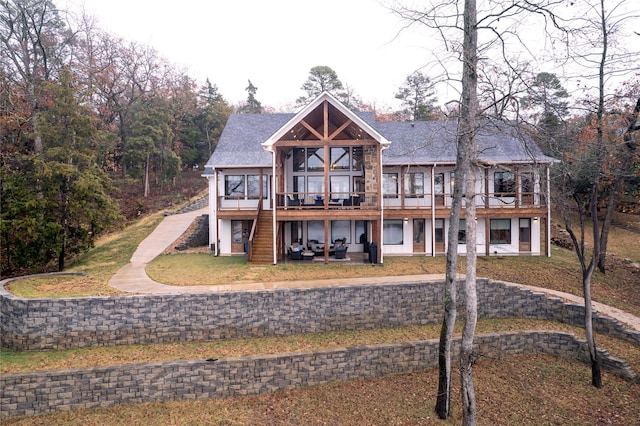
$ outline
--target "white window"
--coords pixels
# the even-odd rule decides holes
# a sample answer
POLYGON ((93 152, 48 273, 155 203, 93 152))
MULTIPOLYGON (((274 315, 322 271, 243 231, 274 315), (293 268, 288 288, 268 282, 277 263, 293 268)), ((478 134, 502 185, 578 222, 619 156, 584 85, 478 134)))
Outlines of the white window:
POLYGON ((490 219, 490 244, 511 244, 511 219, 490 219))
POLYGON ((383 245, 403 245, 403 219, 388 219, 383 221, 383 245))

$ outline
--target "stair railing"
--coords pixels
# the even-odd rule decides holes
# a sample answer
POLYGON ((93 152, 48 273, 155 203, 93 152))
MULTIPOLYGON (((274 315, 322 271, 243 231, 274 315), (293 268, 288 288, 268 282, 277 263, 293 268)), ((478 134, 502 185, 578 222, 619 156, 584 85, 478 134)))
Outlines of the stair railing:
POLYGON ((258 222, 260 213, 262 209, 263 201, 262 197, 258 201, 258 205, 256 211, 255 217, 253 221, 253 224, 249 235, 247 251, 248 261, 252 261, 253 257, 253 246, 254 238, 257 232, 258 222))

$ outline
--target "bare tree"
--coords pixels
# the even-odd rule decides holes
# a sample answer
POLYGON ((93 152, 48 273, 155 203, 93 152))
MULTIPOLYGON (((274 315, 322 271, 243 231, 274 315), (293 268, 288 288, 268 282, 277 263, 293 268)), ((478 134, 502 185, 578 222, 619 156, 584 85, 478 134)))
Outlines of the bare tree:
MULTIPOLYGON (((475 258, 476 254, 474 166, 477 154, 475 137, 479 112, 477 87, 479 56, 489 56, 493 48, 497 47, 497 58, 501 60, 511 69, 505 47, 509 38, 514 39, 528 50, 519 35, 522 17, 530 15, 547 19, 555 26, 555 15, 550 11, 553 6, 560 4, 563 0, 540 0, 524 2, 499 1, 483 7, 482 18, 477 18, 476 0, 465 0, 462 15, 457 1, 448 1, 432 4, 423 11, 395 5, 392 10, 411 25, 420 24, 433 29, 438 33, 445 51, 454 54, 454 58, 444 58, 442 54, 437 55, 436 62, 443 65, 443 79, 451 81, 453 76, 447 63, 453 60, 462 62, 462 71, 459 82, 462 88, 459 110, 460 114, 457 139, 457 151, 456 178, 449 222, 445 292, 444 315, 439 344, 439 381, 436 408, 437 415, 442 419, 446 419, 450 413, 451 343, 456 316, 456 273, 458 240, 457 236, 460 217, 462 192, 462 181, 467 181, 466 217, 467 235, 467 263, 465 284, 466 314, 461 356, 462 399, 465 424, 476 424, 475 396, 472 371, 473 357, 472 345, 477 313, 475 258), (489 35, 482 45, 478 45, 478 33, 481 29, 489 35)), ((514 95, 506 94, 493 102, 494 106, 514 99, 514 95)))
MULTIPOLYGON (((624 164, 637 148, 637 144, 629 140, 624 142, 621 157, 608 150, 605 138, 606 128, 606 107, 611 79, 637 68, 638 53, 629 53, 615 47, 612 35, 621 35, 625 24, 638 17, 624 8, 630 4, 624 0, 614 1, 594 0, 587 4, 588 8, 580 17, 575 19, 576 30, 569 33, 569 58, 583 70, 580 78, 588 80, 595 78, 598 96, 594 104, 584 103, 588 111, 594 116, 595 140, 582 153, 586 161, 579 178, 566 165, 559 179, 563 184, 562 190, 571 197, 578 217, 580 229, 579 233, 574 230, 568 205, 561 202, 563 221, 571 239, 582 270, 582 284, 585 302, 584 318, 586 339, 588 344, 592 375, 592 385, 598 388, 602 386, 601 366, 598 357, 593 327, 591 291, 592 278, 597 266, 601 262, 601 270, 605 270, 606 244, 612 215, 616 208, 621 176, 614 177, 613 190, 606 201, 608 205, 604 220, 600 220, 598 209, 603 200, 603 179, 606 174, 607 156, 616 156, 624 164), (589 247, 586 242, 585 224, 590 221, 592 243, 589 247)), ((626 131, 636 125, 637 110, 626 131)), ((566 151, 564 155, 576 155, 566 151)))
MULTIPOLYGON (((61 52, 66 48, 66 43, 62 43, 64 24, 57 9, 51 0, 0 0, 0 44, 3 53, 0 57, 0 69, 21 88, 28 98, 31 110, 29 120, 31 124, 31 131, 37 135, 37 124, 34 118, 40 108, 42 86, 59 69, 61 61, 57 60, 63 56, 61 52)), ((38 135, 34 141, 33 152, 42 153, 42 141, 38 135)))
POLYGON ((461 389, 464 425, 475 425, 477 412, 475 391, 473 381, 473 343, 477 318, 476 269, 476 202, 475 171, 477 164, 477 146, 475 134, 477 129, 478 101, 477 87, 478 83, 478 38, 476 0, 466 0, 464 8, 464 20, 462 91, 458 138, 458 157, 462 162, 461 169, 466 182, 466 204, 465 208, 466 226, 466 264, 465 291, 466 313, 461 345, 460 365, 461 381, 461 389))

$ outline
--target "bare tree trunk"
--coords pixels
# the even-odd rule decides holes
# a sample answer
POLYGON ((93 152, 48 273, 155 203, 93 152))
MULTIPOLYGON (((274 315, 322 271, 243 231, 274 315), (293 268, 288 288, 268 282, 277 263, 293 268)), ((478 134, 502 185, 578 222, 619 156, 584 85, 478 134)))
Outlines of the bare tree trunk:
POLYGON ((477 411, 472 368, 474 360, 473 351, 473 343, 477 318, 476 266, 476 243, 477 239, 476 228, 476 211, 474 195, 475 177, 473 173, 469 173, 467 181, 466 230, 466 267, 465 290, 466 312, 462 338, 460 359, 461 389, 463 412, 463 425, 475 425, 477 411))
POLYGON ((477 35, 476 0, 466 0, 464 11, 463 67, 462 80, 462 95, 459 150, 463 151, 463 159, 462 164, 464 168, 466 184, 466 251, 466 275, 465 284, 466 314, 463 332, 460 358, 461 390, 463 410, 463 425, 475 426, 477 411, 472 369, 473 361, 473 343, 477 318, 476 271, 476 226, 475 173, 474 166, 477 161, 475 133, 477 125, 476 118, 478 111, 477 83, 478 79, 477 70, 477 35))
POLYGON ((595 263, 592 263, 589 269, 583 273, 583 287, 585 302, 585 334, 589 351, 590 361, 592 373, 592 385, 597 388, 602 388, 602 378, 600 362, 597 354, 597 350, 593 330, 591 295, 591 278, 595 269, 595 263))
POLYGON ((145 198, 148 197, 149 193, 149 155, 147 154, 144 171, 144 188, 143 195, 145 198))
POLYGON ((444 316, 441 329, 438 349, 439 375, 438 391, 435 410, 439 418, 444 420, 449 417, 450 413, 451 385, 451 349, 454 329, 457 313, 457 283, 456 276, 457 252, 460 210, 461 199, 456 203, 454 194, 454 200, 450 217, 450 225, 448 235, 444 311, 444 316), (457 206, 457 213, 454 214, 454 205, 457 206))
MULTIPOLYGON (((462 201, 463 186, 465 181, 476 182, 471 170, 471 162, 475 152, 475 137, 476 117, 478 109, 477 86, 477 44, 476 5, 475 0, 465 0, 464 25, 464 43, 461 112, 458 129, 458 141, 456 167, 456 176, 449 224, 445 296, 445 312, 439 341, 439 381, 436 408, 436 413, 440 419, 446 419, 450 413, 451 349, 451 341, 457 312, 456 307, 456 274, 459 224, 462 201)), ((463 344, 472 345, 477 313, 475 293, 475 206, 472 207, 472 217, 469 219, 469 204, 476 202, 467 198, 467 228, 472 225, 471 242, 467 238, 467 244, 472 244, 472 277, 473 283, 469 289, 469 277, 465 281, 465 291, 471 291, 467 296, 467 304, 472 302, 471 318, 467 318, 465 325, 466 339, 463 344)), ((465 424, 475 425, 475 396, 470 368, 461 369, 463 380, 463 400, 465 424)), ((472 195, 475 189, 472 183, 466 190, 472 195)), ((471 360, 472 352, 469 348, 467 359, 471 360)), ((470 309, 467 305, 467 317, 470 309)), ((470 270, 467 265, 467 275, 470 270)))

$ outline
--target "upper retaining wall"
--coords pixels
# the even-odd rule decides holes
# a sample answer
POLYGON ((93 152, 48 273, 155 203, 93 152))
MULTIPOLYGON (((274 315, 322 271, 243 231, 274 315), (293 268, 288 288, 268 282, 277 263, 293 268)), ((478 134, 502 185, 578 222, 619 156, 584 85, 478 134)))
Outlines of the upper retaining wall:
MULTIPOLYGON (((444 282, 438 282, 301 289, 279 289, 266 291, 185 294, 45 299, 22 299, 12 295, 0 286, 0 330, 2 347, 17 350, 58 349, 104 345, 210 340, 225 338, 291 334, 433 323, 442 321, 444 282)), ((495 318, 518 317, 554 320, 579 326, 583 325, 584 306, 569 303, 502 282, 478 279, 478 318, 495 318)), ((640 345, 640 333, 626 329, 620 322, 595 313, 593 329, 640 345)), ((460 310, 464 305, 464 300, 460 300, 460 310)))

